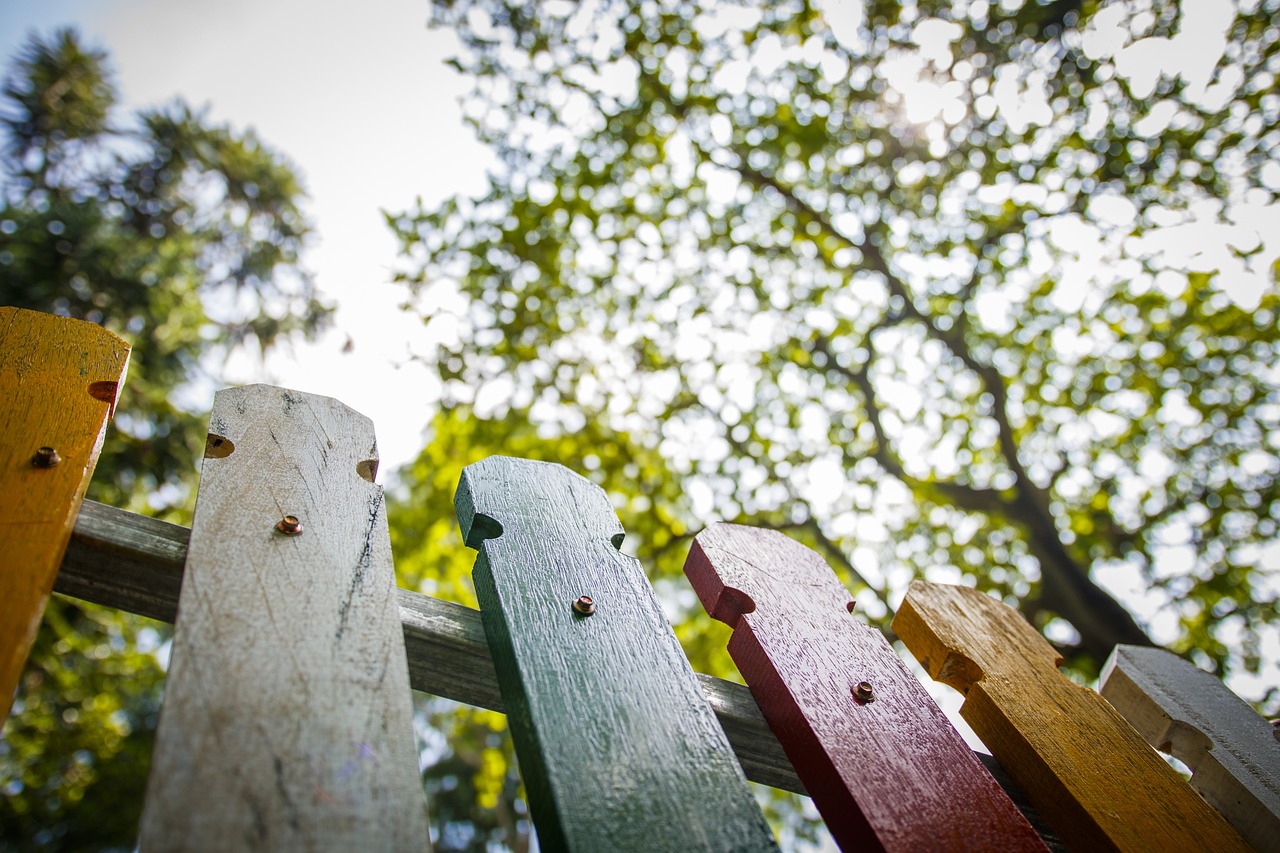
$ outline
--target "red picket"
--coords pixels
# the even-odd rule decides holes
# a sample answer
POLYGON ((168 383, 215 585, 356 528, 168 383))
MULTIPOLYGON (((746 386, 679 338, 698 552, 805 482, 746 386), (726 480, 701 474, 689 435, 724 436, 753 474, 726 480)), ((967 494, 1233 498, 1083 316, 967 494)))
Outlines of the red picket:
POLYGON ((777 531, 718 523, 697 536, 684 569, 709 614, 735 628, 728 649, 836 840, 844 848, 910 852, 921 850, 1044 850, 1044 844, 879 632, 850 615, 850 596, 821 556, 777 531))

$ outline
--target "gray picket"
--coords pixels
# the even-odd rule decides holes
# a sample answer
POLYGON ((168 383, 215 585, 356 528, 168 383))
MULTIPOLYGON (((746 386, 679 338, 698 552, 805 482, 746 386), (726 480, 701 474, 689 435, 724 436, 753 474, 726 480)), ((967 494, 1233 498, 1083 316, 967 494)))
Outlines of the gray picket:
POLYGON ((1194 771, 1189 783, 1213 806, 1261 853, 1280 853, 1280 737, 1269 723, 1214 676, 1164 649, 1117 644, 1103 669, 1099 691, 1152 746, 1165 750, 1188 765, 1194 771))
POLYGON ((371 421, 335 400, 263 385, 221 390, 216 396, 178 609, 172 656, 143 813, 140 842, 142 850, 423 850, 429 845, 412 728, 408 675, 382 490, 371 481, 377 456, 371 421), (293 531, 287 517, 295 517, 301 530, 293 531))

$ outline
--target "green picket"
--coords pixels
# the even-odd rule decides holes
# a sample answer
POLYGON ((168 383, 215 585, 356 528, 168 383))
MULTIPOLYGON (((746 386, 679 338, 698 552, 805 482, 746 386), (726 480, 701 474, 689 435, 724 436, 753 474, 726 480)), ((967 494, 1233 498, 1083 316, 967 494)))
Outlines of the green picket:
POLYGON ((776 850, 775 843, 727 741, 636 559, 620 553, 623 531, 603 489, 561 465, 494 456, 465 468, 454 503, 465 542, 480 551, 472 574, 541 848, 586 851, 722 850, 776 850))

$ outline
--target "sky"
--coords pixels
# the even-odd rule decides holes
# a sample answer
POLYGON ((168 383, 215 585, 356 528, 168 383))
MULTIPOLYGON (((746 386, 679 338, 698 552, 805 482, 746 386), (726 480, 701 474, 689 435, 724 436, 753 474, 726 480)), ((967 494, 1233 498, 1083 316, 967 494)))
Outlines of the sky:
POLYGON ((310 198, 305 208, 317 226, 317 237, 304 259, 323 295, 339 305, 335 328, 315 345, 299 345, 264 364, 244 357, 229 364, 230 384, 261 381, 337 398, 375 421, 382 461, 380 478, 417 455, 430 411, 432 383, 425 370, 408 362, 408 341, 422 338, 420 320, 397 309, 404 290, 389 283, 397 246, 379 211, 404 211, 420 196, 430 204, 459 192, 481 192, 487 155, 463 124, 457 102, 464 82, 442 62, 452 51, 452 34, 427 29, 427 0, 383 0, 358 6, 282 0, 227 0, 218 4, 133 0, 0 0, 0 52, 6 64, 32 30, 46 33, 58 26, 75 25, 90 43, 108 49, 125 110, 158 105, 179 96, 195 107, 207 106, 212 120, 255 130, 261 140, 299 166, 310 198))

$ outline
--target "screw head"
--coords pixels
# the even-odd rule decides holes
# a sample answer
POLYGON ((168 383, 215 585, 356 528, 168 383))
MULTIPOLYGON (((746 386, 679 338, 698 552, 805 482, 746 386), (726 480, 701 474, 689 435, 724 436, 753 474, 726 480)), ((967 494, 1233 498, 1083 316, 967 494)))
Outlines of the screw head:
POLYGON ((33 455, 31 461, 33 466, 40 468, 51 468, 59 464, 62 460, 55 448, 48 446, 42 446, 37 449, 33 455))
POLYGON ((852 691, 855 699, 864 704, 875 701, 875 696, 873 686, 869 681, 861 681, 853 687, 852 691))
POLYGON ((584 616, 592 615, 595 611, 594 601, 590 596, 582 595, 573 601, 572 606, 575 613, 584 616))
POLYGON ((298 517, 291 515, 287 515, 280 520, 276 526, 279 531, 289 535, 296 535, 301 533, 303 529, 303 525, 298 517))

